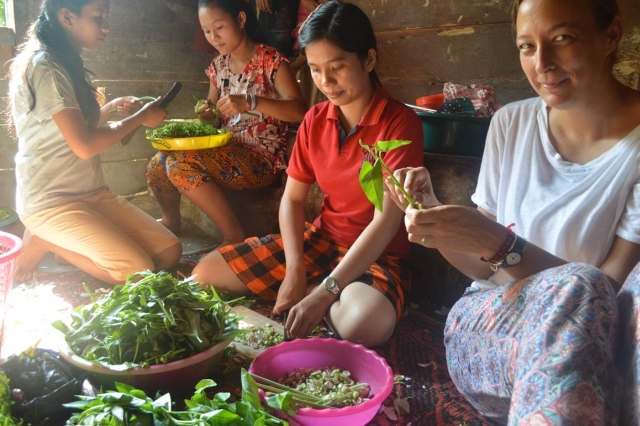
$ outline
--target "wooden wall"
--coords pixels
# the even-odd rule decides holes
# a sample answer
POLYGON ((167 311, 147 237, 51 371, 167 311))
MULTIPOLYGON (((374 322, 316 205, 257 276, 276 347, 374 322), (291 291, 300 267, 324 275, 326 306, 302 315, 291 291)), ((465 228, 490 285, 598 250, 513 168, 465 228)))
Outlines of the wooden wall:
MULTIPOLYGON (((500 104, 534 96, 520 68, 518 54, 514 43, 509 14, 510 0, 350 0, 365 11, 371 18, 378 39, 380 59, 379 72, 382 83, 392 95, 407 103, 415 103, 415 99, 428 94, 441 93, 444 82, 452 82, 461 84, 482 83, 494 86, 500 104)), ((640 5, 638 0, 618 0, 627 25, 624 41, 620 49, 620 60, 616 70, 618 77, 632 87, 638 87, 638 74, 640 70, 640 5)))
MULTIPOLYGON (((185 86, 170 107, 169 118, 197 118, 193 109, 195 103, 194 96, 205 98, 208 91, 208 81, 204 71, 212 59, 212 54, 194 51, 197 17, 196 2, 192 0, 111 0, 110 24, 111 31, 99 52, 84 52, 85 66, 96 75, 96 86, 103 88, 108 98, 128 95, 141 96, 150 95, 154 96, 163 95, 175 81, 180 81, 185 86)), ((146 189, 145 168, 155 151, 144 137, 144 129, 139 129, 130 143, 124 148, 118 144, 102 154, 103 166, 107 182, 115 192, 122 194, 132 194, 146 189)), ((41 0, 15 0, 16 28, 16 38, 21 40, 29 22, 33 21, 38 13, 41 0)), ((1 196, 0 205, 13 204, 13 188, 9 195, 3 183, 13 179, 1 174, 0 179, 1 196)), ((0 145, 3 150, 0 168, 13 166, 14 142, 7 149, 12 153, 5 158, 5 145, 0 145)))
MULTIPOLYGON (((462 84, 478 82, 493 85, 496 89, 499 102, 504 103, 534 95, 520 69, 507 12, 510 0, 352 0, 371 17, 379 42, 380 57, 379 72, 383 83, 393 96, 412 104, 418 96, 441 92, 443 83, 450 81, 462 84)), ((111 0, 111 33, 98 53, 87 52, 84 56, 86 64, 97 76, 97 85, 104 88, 109 97, 128 95, 161 95, 178 79, 185 86, 170 108, 170 118, 195 117, 192 108, 194 104, 193 96, 205 97, 208 83, 203 71, 213 57, 209 54, 195 51, 193 47, 197 22, 196 1, 190 0, 111 0)), ((144 169, 154 152, 140 129, 128 147, 115 146, 102 155, 107 181, 116 193, 132 194, 145 189, 144 169)), ((637 0, 619 0, 627 23, 626 35, 620 51, 616 72, 620 79, 637 88, 640 69, 640 6, 637 0)), ((14 205, 15 180, 13 176, 13 159, 17 146, 5 127, 0 127, 0 205, 14 205)), ((17 41, 21 41, 28 24, 36 18, 41 0, 13 0, 17 41)), ((0 61, 4 62, 10 58, 15 39, 11 30, 0 28, 0 61)), ((0 97, 6 95, 6 80, 0 78, 0 97)))

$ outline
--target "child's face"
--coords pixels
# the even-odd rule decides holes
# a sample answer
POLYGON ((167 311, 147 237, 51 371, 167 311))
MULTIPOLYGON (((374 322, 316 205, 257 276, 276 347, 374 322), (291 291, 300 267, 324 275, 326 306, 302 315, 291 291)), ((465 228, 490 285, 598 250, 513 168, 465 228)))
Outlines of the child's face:
POLYGON ((107 35, 110 31, 108 19, 110 0, 94 0, 94 1, 82 7, 81 15, 77 15, 65 9, 61 10, 60 15, 61 23, 66 32, 70 42, 74 48, 79 54, 83 49, 92 50, 97 50, 105 40, 107 35))
POLYGON ((328 41, 322 40, 313 43, 305 48, 306 55, 314 83, 333 104, 341 107, 362 99, 371 93, 371 81, 368 74, 375 67, 375 55, 371 49, 370 54, 374 56, 363 61, 354 53, 345 51, 328 41))
POLYGON ((228 54, 234 51, 242 42, 244 38, 244 26, 246 22, 246 16, 242 11, 236 19, 231 15, 219 8, 210 6, 199 9, 199 19, 200 23, 208 42, 222 54, 228 54))

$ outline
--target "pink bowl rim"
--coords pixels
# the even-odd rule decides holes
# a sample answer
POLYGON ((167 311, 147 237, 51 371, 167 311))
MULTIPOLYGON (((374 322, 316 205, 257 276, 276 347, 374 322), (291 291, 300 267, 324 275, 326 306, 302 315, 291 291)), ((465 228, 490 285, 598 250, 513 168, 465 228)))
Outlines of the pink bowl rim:
POLYGON ((204 351, 190 357, 164 364, 158 364, 145 367, 137 367, 119 371, 110 369, 106 367, 91 363, 91 362, 82 358, 74 353, 65 342, 60 345, 58 350, 60 355, 66 360, 72 364, 92 373, 99 374, 117 376, 129 375, 134 376, 140 376, 160 373, 172 371, 190 366, 207 359, 222 351, 227 346, 231 343, 233 339, 226 339, 209 348, 204 351))
POLYGON ((391 393, 394 383, 394 375, 386 360, 373 350, 369 349, 362 345, 345 340, 338 340, 333 338, 329 338, 313 337, 315 338, 298 339, 288 342, 284 342, 267 349, 256 357, 250 366, 248 371, 253 374, 255 361, 270 351, 283 350, 289 347, 295 347, 308 345, 309 343, 315 344, 321 341, 329 344, 347 346, 353 349, 361 350, 371 356, 377 361, 381 361, 386 378, 386 382, 380 391, 373 398, 358 405, 334 409, 324 409, 302 408, 298 409, 297 414, 316 417, 338 417, 347 416, 360 413, 381 406, 384 401, 391 393))
POLYGON ((23 245, 22 240, 18 237, 12 234, 0 231, 0 239, 6 238, 13 242, 13 247, 8 251, 4 253, 0 253, 0 264, 11 260, 18 256, 22 250, 23 245))

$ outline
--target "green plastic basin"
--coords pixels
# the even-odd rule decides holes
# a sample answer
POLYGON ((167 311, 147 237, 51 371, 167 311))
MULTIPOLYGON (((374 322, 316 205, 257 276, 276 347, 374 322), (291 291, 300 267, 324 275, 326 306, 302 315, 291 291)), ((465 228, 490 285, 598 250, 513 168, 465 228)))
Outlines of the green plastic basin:
POLYGON ((482 157, 486 138, 491 118, 468 117, 437 113, 419 112, 417 112, 422 121, 424 136, 424 151, 432 153, 465 156, 482 157))

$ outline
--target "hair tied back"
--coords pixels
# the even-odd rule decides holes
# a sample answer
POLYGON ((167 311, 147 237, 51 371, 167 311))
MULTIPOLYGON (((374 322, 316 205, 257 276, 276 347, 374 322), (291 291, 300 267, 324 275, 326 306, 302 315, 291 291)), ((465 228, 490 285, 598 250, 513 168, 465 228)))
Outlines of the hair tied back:
POLYGON ((300 34, 303 30, 305 26, 305 25, 317 10, 321 8, 325 3, 320 3, 307 17, 300 26, 298 31, 300 34))

